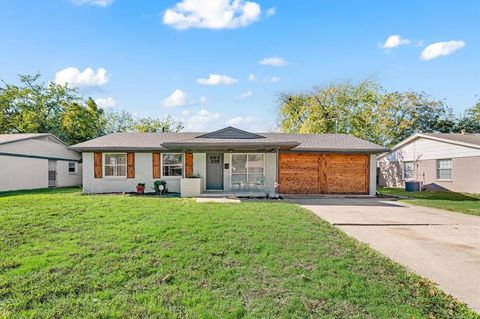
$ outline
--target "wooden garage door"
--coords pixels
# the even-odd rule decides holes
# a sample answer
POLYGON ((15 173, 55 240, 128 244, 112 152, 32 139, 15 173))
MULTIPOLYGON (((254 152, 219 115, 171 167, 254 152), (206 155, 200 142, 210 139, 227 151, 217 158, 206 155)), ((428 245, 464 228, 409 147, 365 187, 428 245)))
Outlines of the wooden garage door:
POLYGON ((320 154, 298 153, 282 153, 279 159, 279 173, 280 193, 291 194, 364 194, 368 193, 369 168, 369 156, 362 154, 320 154))

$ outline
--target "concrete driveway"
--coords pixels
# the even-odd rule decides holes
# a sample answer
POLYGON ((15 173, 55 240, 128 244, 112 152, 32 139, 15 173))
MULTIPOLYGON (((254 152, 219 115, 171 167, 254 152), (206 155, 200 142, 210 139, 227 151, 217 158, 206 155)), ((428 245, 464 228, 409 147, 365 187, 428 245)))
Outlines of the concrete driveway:
POLYGON ((336 226, 349 235, 368 244, 375 249, 418 274, 435 282, 445 291, 480 312, 480 217, 411 205, 398 202, 369 198, 291 198, 289 201, 299 204, 336 226))

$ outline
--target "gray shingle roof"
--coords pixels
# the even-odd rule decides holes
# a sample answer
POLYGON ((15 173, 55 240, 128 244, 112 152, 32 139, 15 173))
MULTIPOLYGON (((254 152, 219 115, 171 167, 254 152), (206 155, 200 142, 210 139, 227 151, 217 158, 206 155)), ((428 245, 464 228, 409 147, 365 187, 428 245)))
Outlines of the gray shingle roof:
POLYGON ((49 133, 20 133, 16 134, 0 134, 0 144, 10 143, 13 142, 35 138, 52 135, 49 133))
POLYGON ((459 133, 422 133, 421 135, 439 138, 447 140, 478 145, 480 145, 480 134, 466 133, 465 134, 459 133))
POLYGON ((245 146, 252 147, 280 147, 294 151, 342 152, 375 153, 380 153, 388 150, 383 147, 347 134, 299 134, 277 133, 257 133, 263 138, 253 139, 251 138, 245 139, 211 138, 199 137, 206 134, 205 132, 179 132, 177 133, 115 133, 104 136, 72 146, 71 149, 80 151, 107 150, 121 150, 125 151, 132 150, 159 150, 159 151, 182 148, 193 148, 198 149, 202 147, 222 147, 226 149, 245 146))

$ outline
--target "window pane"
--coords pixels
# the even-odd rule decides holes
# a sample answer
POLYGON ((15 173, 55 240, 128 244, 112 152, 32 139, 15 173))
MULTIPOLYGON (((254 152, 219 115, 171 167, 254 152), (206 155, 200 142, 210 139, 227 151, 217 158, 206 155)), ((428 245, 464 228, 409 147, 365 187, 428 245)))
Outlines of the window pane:
POLYGON ((438 178, 441 179, 451 179, 451 169, 440 169, 438 172, 438 178))
POLYGON ((441 169, 450 169, 451 167, 451 160, 449 159, 447 160, 438 160, 438 168, 441 169))
POLYGON ((259 183, 263 184, 264 180, 264 178, 263 174, 248 174, 248 181, 251 182, 259 183))
POLYGON ((245 154, 240 154, 242 155, 237 154, 233 154, 235 155, 232 155, 232 174, 246 173, 247 155, 245 154))
POLYGON ((116 175, 114 176, 126 176, 126 166, 122 165, 123 166, 118 165, 120 166, 116 166, 115 169, 116 175))
POLYGON ((409 179, 413 178, 414 172, 414 163, 410 161, 408 162, 404 162, 404 177, 405 179, 409 179))
POLYGON ((73 172, 73 173, 77 170, 75 169, 76 167, 75 163, 71 162, 69 162, 68 165, 69 165, 68 168, 69 172, 73 172))
POLYGON ((239 182, 246 182, 247 180, 247 175, 245 174, 232 174, 232 183, 239 182))
POLYGON ((114 176, 114 166, 105 166, 105 176, 114 176))
POLYGON ((113 165, 126 164, 126 154, 105 154, 105 162, 106 166, 108 164, 113 165))
POLYGON ((263 174, 264 168, 263 154, 249 154, 248 157, 248 173, 251 174, 263 174))
POLYGON ((178 154, 164 153, 163 155, 162 153, 163 159, 163 164, 181 164, 182 162, 182 154, 178 154))
POLYGON ((163 166, 163 176, 182 176, 182 166, 176 165, 166 165, 168 166, 163 166))

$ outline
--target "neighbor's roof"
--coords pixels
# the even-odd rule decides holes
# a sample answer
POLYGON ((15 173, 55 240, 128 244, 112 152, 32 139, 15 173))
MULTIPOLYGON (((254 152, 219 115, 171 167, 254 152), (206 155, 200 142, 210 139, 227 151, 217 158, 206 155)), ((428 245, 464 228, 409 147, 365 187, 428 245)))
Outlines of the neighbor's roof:
POLYGON ((440 139, 458 142, 476 145, 480 147, 480 134, 476 133, 424 133, 419 135, 427 137, 440 139))
POLYGON ((53 136, 52 134, 48 133, 20 133, 16 134, 0 134, 0 144, 4 144, 14 142, 36 138, 47 136, 53 136))
MULTIPOLYGON (((391 151, 394 151, 410 143, 415 140, 420 138, 424 138, 443 142, 462 146, 474 148, 480 148, 480 134, 476 133, 418 133, 402 141, 393 147, 392 147, 391 151)), ((379 157, 383 157, 391 152, 389 152, 380 155, 379 157)))
POLYGON ((71 149, 81 151, 89 151, 100 150, 104 151, 155 150, 163 151, 170 150, 235 149, 253 150, 260 149, 276 149, 296 151, 371 153, 380 153, 388 150, 383 147, 347 134, 299 134, 277 133, 255 133, 256 137, 247 132, 230 127, 210 133, 200 132, 154 133, 115 133, 104 136, 72 146, 71 149))

